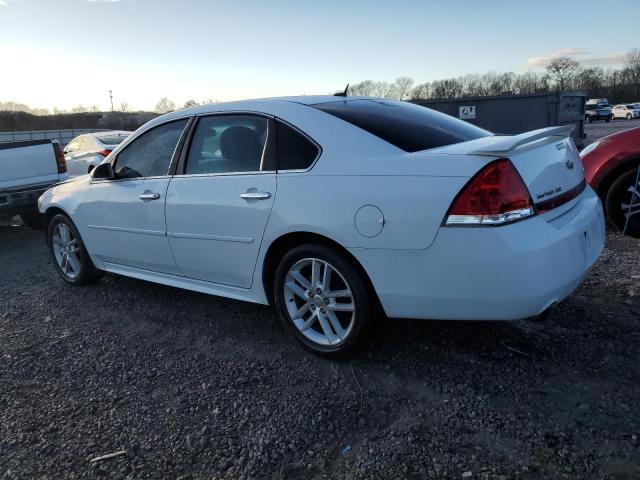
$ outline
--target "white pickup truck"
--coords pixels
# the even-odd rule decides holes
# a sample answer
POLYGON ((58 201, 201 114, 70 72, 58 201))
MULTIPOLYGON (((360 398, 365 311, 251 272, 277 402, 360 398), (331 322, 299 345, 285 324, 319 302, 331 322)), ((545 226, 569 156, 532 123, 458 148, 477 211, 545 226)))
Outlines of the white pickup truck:
POLYGON ((65 159, 62 149, 57 141, 47 140, 36 140, 26 142, 0 143, 0 217, 4 218, 19 215, 24 223, 35 228, 42 226, 42 218, 37 209, 37 198, 52 185, 60 182, 67 178, 65 159))

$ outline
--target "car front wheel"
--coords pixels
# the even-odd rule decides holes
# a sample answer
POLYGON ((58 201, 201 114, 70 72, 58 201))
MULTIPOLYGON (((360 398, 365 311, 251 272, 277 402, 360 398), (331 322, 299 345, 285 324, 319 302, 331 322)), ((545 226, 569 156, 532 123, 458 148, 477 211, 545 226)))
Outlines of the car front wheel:
POLYGON ((607 216, 610 221, 618 230, 623 231, 627 234, 636 238, 640 238, 640 182, 637 181, 638 176, 638 172, 635 167, 621 175, 611 186, 606 196, 605 205, 607 216))
POLYGON ((102 275, 102 271, 98 270, 90 259, 79 233, 70 218, 62 214, 57 214, 52 218, 47 227, 47 242, 53 263, 60 277, 68 283, 74 285, 84 285, 95 281, 102 275))
POLYGON ((315 353, 329 357, 340 357, 358 352, 364 345, 371 328, 373 311, 370 296, 366 285, 357 270, 342 255, 323 245, 309 244, 294 248, 283 257, 275 273, 274 291, 275 303, 285 327, 306 347, 315 353))

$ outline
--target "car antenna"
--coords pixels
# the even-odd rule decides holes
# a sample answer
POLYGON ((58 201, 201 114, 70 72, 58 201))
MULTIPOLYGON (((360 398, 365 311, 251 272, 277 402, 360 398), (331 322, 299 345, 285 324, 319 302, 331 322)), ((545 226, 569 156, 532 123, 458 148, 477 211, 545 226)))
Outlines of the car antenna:
POLYGON ((334 94, 334 96, 345 97, 347 97, 349 86, 349 84, 348 83, 344 91, 342 92, 338 92, 334 94))

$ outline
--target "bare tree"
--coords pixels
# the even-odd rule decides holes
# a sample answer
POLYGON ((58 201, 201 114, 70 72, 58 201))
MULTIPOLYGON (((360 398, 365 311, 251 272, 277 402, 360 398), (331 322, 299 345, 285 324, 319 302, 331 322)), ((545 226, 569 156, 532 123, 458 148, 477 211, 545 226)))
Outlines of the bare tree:
POLYGON ((430 98, 431 86, 429 82, 424 83, 416 86, 413 90, 411 94, 412 98, 417 99, 426 99, 430 98))
POLYGON ((548 73, 554 81, 558 90, 562 91, 566 89, 577 74, 580 69, 579 63, 569 57, 559 57, 552 59, 546 69, 548 73))
POLYGON ((635 91, 635 95, 640 96, 640 49, 634 48, 628 52, 625 58, 624 67, 624 71, 630 82, 634 85, 635 91))
POLYGON ((71 112, 74 113, 82 113, 87 111, 87 109, 84 105, 80 104, 71 109, 71 112))
POLYGON ((170 112, 175 110, 177 108, 176 107, 175 103, 166 97, 162 97, 158 102, 156 105, 155 110, 158 113, 162 114, 170 112))
POLYGON ((199 105, 195 100, 189 100, 186 102, 185 103, 183 108, 190 108, 199 105))
POLYGON ((124 101, 123 100, 120 104, 120 111, 123 112, 129 112, 130 110, 130 108, 128 102, 124 101))
POLYGON ((394 88, 394 92, 397 99, 403 100, 408 97, 411 93, 414 82, 413 78, 407 77, 398 77, 395 81, 394 88))

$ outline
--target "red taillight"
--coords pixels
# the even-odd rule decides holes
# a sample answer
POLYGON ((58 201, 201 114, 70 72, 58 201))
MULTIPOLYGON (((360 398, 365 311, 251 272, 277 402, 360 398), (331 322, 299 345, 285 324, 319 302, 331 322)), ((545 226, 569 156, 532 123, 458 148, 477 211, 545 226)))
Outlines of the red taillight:
POLYGON ((53 147, 55 155, 57 165, 57 169, 59 174, 65 173, 67 172, 67 168, 65 159, 64 154, 61 147, 59 143, 53 143, 53 147))
POLYGON ((111 150, 104 150, 97 152, 97 153, 104 157, 108 156, 111 152, 111 150))
POLYGON ((515 221, 535 214, 531 198, 525 184, 510 160, 506 159, 499 159, 487 165, 467 183, 452 204, 445 220, 445 225, 463 226, 468 225, 499 225, 515 221))

